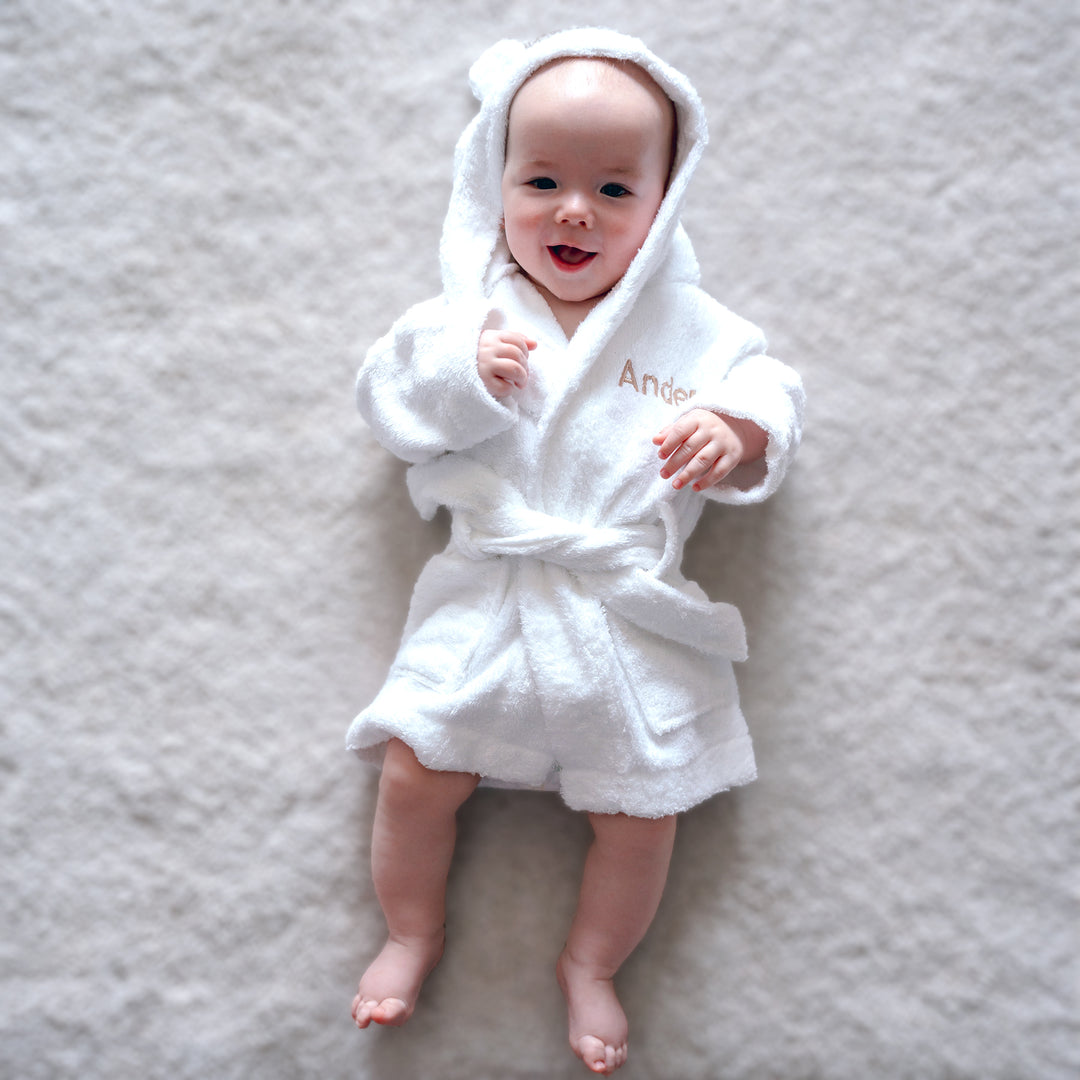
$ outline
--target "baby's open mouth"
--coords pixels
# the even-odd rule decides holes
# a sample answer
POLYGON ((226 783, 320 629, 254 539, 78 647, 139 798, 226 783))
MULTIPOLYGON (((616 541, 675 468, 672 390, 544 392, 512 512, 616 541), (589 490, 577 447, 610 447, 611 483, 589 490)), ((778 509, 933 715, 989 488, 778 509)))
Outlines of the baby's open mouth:
POLYGON ((567 245, 556 245, 548 248, 556 265, 568 269, 574 269, 583 266, 593 258, 596 253, 567 245))

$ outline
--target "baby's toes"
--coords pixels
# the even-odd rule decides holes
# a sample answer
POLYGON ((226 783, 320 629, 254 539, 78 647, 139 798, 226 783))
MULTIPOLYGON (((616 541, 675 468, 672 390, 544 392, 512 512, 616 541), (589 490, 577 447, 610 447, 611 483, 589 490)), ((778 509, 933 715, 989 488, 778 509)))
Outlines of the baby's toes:
POLYGON ((374 1019, 379 1023, 385 1026, 399 1026, 404 1024, 409 1018, 411 1014, 411 1009, 403 999, 389 997, 378 1003, 378 1007, 374 1012, 374 1019))
POLYGON ((610 1075, 621 1062, 616 1062, 617 1055, 615 1049, 606 1045, 598 1038, 586 1035, 580 1038, 577 1049, 580 1056, 585 1065, 592 1071, 600 1075, 610 1075))
POLYGON ((358 1028, 364 1029, 370 1025, 372 1018, 372 1012, 374 1008, 378 1003, 364 998, 359 994, 354 999, 352 1006, 352 1016, 358 1028))

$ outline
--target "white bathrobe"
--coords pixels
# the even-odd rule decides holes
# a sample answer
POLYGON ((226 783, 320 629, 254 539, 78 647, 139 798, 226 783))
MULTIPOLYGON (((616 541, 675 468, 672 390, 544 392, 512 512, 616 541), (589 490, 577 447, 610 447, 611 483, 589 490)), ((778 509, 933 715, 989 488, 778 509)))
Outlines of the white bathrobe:
POLYGON ((777 487, 799 440, 803 397, 795 372, 765 354, 761 333, 699 290, 697 262, 678 218, 688 179, 707 139, 701 102, 686 80, 634 40, 608 31, 574 29, 527 46, 504 41, 483 55, 470 74, 482 107, 456 147, 455 185, 441 243, 444 293, 409 310, 368 353, 356 383, 360 410, 383 446, 413 464, 407 475, 410 496, 425 519, 446 505, 452 516, 452 541, 425 568, 416 586, 400 649, 382 691, 351 725, 346 745, 368 761, 380 762, 388 737, 400 737, 429 768, 480 773, 487 783, 555 789, 575 809, 656 817, 682 810, 756 775, 751 741, 739 705, 732 662, 746 657, 744 626, 735 607, 712 603, 679 573, 683 547, 708 497, 737 504, 763 499, 777 487), (648 238, 620 283, 595 307, 568 342, 541 295, 511 261, 501 236, 500 182, 508 105, 527 76, 553 58, 574 55, 628 58, 647 70, 676 104, 679 135, 672 181, 648 238), (770 436, 764 461, 740 467, 709 492, 676 491, 663 479, 652 435, 692 407, 753 419, 770 436), (477 372, 478 338, 485 327, 524 331, 537 340, 526 388, 499 402, 486 391, 477 372))

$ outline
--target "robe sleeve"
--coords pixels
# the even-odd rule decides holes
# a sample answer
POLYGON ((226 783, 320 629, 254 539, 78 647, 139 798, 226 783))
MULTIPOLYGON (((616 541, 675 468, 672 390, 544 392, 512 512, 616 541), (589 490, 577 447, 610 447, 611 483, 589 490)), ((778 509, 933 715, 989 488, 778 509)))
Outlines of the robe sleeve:
POLYGON ((752 421, 768 434, 768 442, 764 458, 737 467, 720 483, 706 490, 705 495, 717 501, 736 504, 758 502, 772 494, 780 484, 800 442, 805 396, 801 380, 795 371, 778 360, 757 351, 742 355, 731 365, 723 379, 709 390, 707 397, 696 398, 690 406, 752 421))
POLYGON ((736 315, 697 287, 679 292, 681 347, 695 358, 687 365, 685 377, 697 388, 693 397, 683 405, 682 414, 699 408, 752 421, 768 435, 765 455, 760 460, 736 467, 724 480, 702 492, 706 498, 735 505, 763 501, 778 488, 800 443, 805 397, 801 379, 793 369, 766 354, 767 342, 759 327, 736 315))
POLYGON ((477 370, 477 352, 480 335, 492 313, 487 301, 450 303, 441 297, 413 306, 369 350, 357 376, 356 395, 359 410, 381 445, 409 463, 425 462, 447 452, 470 448, 509 428, 517 419, 517 403, 511 399, 499 402, 485 389, 477 370))

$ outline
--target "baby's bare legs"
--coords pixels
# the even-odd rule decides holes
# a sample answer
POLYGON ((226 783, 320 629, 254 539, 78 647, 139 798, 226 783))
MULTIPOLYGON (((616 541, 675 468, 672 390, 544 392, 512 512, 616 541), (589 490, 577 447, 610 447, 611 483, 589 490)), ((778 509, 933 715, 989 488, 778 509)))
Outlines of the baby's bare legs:
POLYGON ((351 1011, 357 1026, 364 1029, 372 1022, 395 1026, 403 1024, 411 1015, 424 980, 441 957, 444 941, 446 883, 456 836, 456 812, 478 784, 477 775, 431 771, 422 766, 406 744, 392 738, 388 745, 380 782, 372 839, 372 869, 376 893, 387 921, 388 937, 382 950, 363 975, 351 1011))
POLYGON ((646 819, 617 815, 590 814, 595 838, 587 856, 578 906, 565 948, 557 964, 557 975, 568 1004, 570 1045, 590 1070, 607 1076, 627 1060, 627 1020, 613 989, 613 977, 643 937, 657 910, 666 880, 675 833, 676 818, 646 819))

